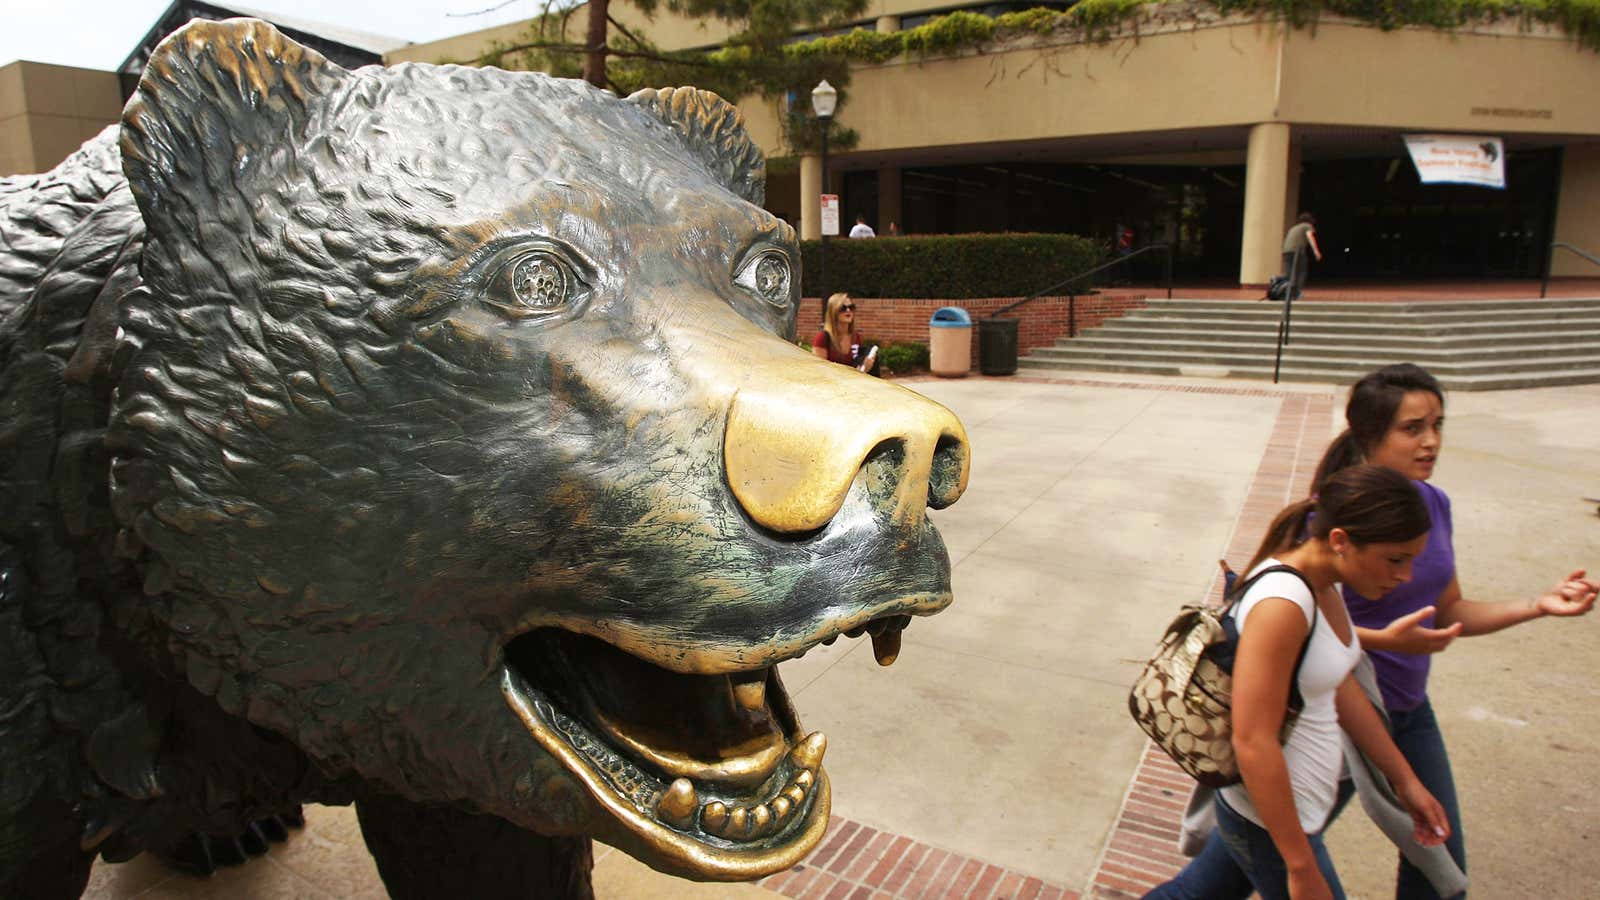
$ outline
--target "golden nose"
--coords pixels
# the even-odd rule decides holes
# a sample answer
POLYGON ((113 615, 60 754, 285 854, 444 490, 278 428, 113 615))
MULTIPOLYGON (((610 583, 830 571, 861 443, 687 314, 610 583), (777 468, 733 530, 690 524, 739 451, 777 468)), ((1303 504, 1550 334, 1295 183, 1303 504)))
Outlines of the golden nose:
POLYGON ((874 482, 873 501, 898 524, 919 524, 927 507, 942 508, 956 501, 965 489, 969 470, 969 444, 962 424, 948 409, 909 390, 818 360, 816 365, 790 365, 787 370, 766 369, 772 380, 746 383, 732 398, 724 442, 724 463, 727 480, 742 509, 761 526, 779 533, 808 532, 823 527, 837 514, 859 472, 866 467, 874 482))

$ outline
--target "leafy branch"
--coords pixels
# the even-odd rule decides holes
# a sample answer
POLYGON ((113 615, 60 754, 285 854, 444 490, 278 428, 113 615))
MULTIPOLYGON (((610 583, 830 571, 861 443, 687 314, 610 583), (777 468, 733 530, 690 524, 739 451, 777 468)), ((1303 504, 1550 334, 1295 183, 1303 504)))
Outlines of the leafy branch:
MULTIPOLYGON (((1582 47, 1600 51, 1600 0, 1196 0, 1082 0, 1063 11, 1038 8, 992 17, 968 11, 956 11, 911 29, 885 33, 861 28, 804 41, 791 40, 802 23, 825 29, 862 13, 866 0, 625 0, 650 16, 660 9, 691 18, 713 18, 741 26, 720 49, 666 52, 604 11, 611 0, 590 0, 585 9, 605 16, 609 38, 598 46, 568 34, 575 6, 557 10, 549 0, 544 13, 530 24, 523 41, 492 48, 475 62, 576 77, 597 54, 604 62, 604 85, 624 95, 640 88, 692 83, 733 99, 752 95, 784 101, 784 142, 794 151, 812 150, 821 139, 817 121, 807 113, 810 88, 825 77, 839 89, 841 110, 847 99, 851 65, 877 65, 905 56, 922 60, 988 51, 1003 42, 1030 36, 1100 43, 1139 32, 1139 24, 1151 16, 1182 18, 1209 9, 1220 15, 1243 14, 1278 18, 1295 28, 1314 28, 1325 13, 1391 30, 1411 25, 1449 30, 1500 21, 1552 24, 1564 30, 1582 47)), ((829 140, 843 150, 855 145, 856 132, 835 125, 829 140)), ((592 20, 587 33, 597 33, 592 20)))

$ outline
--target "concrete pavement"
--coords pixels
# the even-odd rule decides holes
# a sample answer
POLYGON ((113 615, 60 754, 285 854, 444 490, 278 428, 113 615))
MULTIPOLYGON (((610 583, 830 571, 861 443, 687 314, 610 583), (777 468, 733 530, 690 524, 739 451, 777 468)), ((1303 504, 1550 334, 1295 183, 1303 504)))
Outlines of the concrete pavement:
MULTIPOLYGON (((1300 490, 1342 410, 1343 396, 1328 386, 1084 376, 1067 381, 975 378, 907 383, 958 412, 972 437, 974 460, 969 492, 956 506, 934 514, 952 554, 957 602, 944 614, 912 623, 899 662, 881 670, 859 641, 841 641, 783 666, 782 674, 808 727, 826 732, 837 823, 816 857, 763 885, 707 886, 666 879, 614 851, 597 847, 596 886, 601 897, 926 896, 1118 896, 1135 884, 1127 848, 1164 846, 1140 799, 1128 799, 1146 743, 1124 710, 1128 682, 1175 608, 1211 591, 1218 555, 1249 555, 1270 512, 1300 490)), ((1587 790, 1600 779, 1598 618, 1529 624, 1506 634, 1463 641, 1436 662, 1435 703, 1456 760, 1477 897, 1588 897, 1600 881, 1600 819, 1587 790)), ((1450 396, 1448 438, 1435 481, 1452 494, 1462 581, 1470 598, 1526 597, 1575 566, 1600 567, 1600 517, 1579 496, 1600 496, 1600 386, 1450 396)), ((97 868, 90 898, 383 897, 349 810, 313 808, 308 829, 255 863, 204 882, 167 874, 146 860, 97 868)), ((1390 853, 1357 811, 1332 830, 1330 839, 1352 897, 1389 895, 1390 853)), ((1153 852, 1135 874, 1159 878, 1165 854, 1153 852)))

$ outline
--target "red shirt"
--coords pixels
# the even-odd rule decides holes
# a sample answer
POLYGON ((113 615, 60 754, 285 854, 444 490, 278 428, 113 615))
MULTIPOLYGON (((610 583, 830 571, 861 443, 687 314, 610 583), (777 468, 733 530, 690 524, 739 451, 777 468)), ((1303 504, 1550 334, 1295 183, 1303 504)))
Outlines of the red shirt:
POLYGON ((832 362, 853 366, 857 365, 857 358, 859 354, 859 343, 852 343, 843 356, 834 350, 826 330, 819 330, 813 340, 813 348, 822 348, 826 350, 828 359, 832 362))

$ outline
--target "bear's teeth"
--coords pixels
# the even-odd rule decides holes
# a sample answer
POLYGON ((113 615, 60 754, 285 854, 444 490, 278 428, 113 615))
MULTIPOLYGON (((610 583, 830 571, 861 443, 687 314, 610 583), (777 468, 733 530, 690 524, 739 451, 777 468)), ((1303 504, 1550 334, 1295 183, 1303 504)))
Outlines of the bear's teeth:
POLYGON ((812 733, 794 747, 790 755, 790 759, 797 768, 814 771, 819 767, 826 749, 827 741, 825 735, 819 731, 812 733))
POLYGON ((728 807, 720 801, 714 801, 706 805, 702 813, 702 826, 707 832, 721 836, 723 832, 729 817, 728 807))
POLYGON ((902 634, 899 629, 887 628, 881 631, 873 633, 871 640, 876 661, 881 666, 890 666, 895 662, 900 651, 902 634))
POLYGON ((759 672, 759 677, 748 681, 736 681, 733 685, 733 692, 736 703, 741 708, 752 711, 759 711, 765 708, 765 696, 767 680, 766 671, 759 672))
MULTIPOLYGON (((700 828, 708 834, 733 840, 748 840, 766 836, 782 828, 787 820, 798 814, 816 782, 816 776, 811 769, 801 768, 777 795, 764 803, 757 803, 747 807, 733 806, 719 800, 711 800, 698 809, 700 828)), ((817 731, 794 750, 814 765, 819 765, 826 740, 817 731)), ((658 805, 658 811, 667 804, 665 793, 658 805)), ((792 753, 791 760, 798 762, 792 753)))
POLYGON ((679 777, 661 795, 657 803, 657 812, 660 819, 678 827, 687 827, 692 821, 698 806, 697 794, 689 779, 679 777))
POLYGON ((748 836, 753 837, 765 836, 769 830, 773 820, 770 809, 764 804, 760 804, 751 808, 747 825, 748 831, 748 836))

